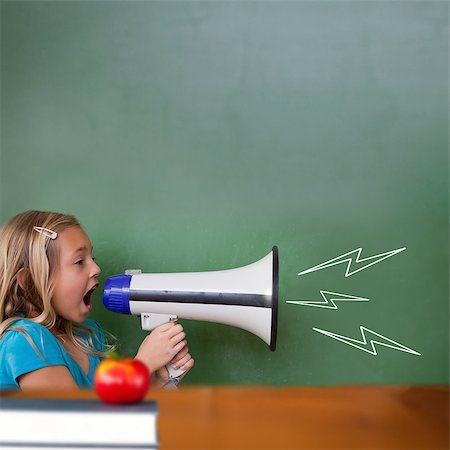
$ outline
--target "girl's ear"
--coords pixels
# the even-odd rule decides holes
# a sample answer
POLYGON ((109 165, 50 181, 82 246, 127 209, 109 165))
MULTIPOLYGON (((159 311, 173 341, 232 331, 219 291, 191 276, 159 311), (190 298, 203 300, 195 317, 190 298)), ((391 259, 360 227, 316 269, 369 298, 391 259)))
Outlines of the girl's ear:
POLYGON ((17 277, 17 281, 21 289, 25 291, 26 283, 27 269, 25 268, 21 268, 18 272, 16 276, 17 277))

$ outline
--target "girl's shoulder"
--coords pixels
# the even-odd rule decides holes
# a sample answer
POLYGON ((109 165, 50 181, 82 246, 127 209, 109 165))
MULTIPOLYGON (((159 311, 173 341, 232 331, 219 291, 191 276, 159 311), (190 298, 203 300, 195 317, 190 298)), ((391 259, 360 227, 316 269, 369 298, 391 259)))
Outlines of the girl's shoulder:
POLYGON ((21 375, 47 366, 60 365, 66 365, 66 360, 64 351, 54 335, 44 326, 27 319, 19 319, 12 323, 11 325, 0 338, 0 369, 0 389, 19 389, 19 384, 18 380, 21 375))
POLYGON ((19 319, 11 324, 11 325, 0 338, 0 359, 16 367, 26 367, 26 368, 38 366, 44 361, 48 363, 57 364, 62 363, 64 359, 63 351, 55 336, 44 326, 27 319, 19 319))
MULTIPOLYGON (((22 318, 11 324, 11 325, 0 338, 0 348, 12 348, 26 346, 30 346, 40 354, 42 350, 50 348, 55 352, 60 351, 61 346, 57 339, 48 328, 29 319, 22 318)), ((103 351, 106 346, 106 339, 104 331, 96 321, 88 319, 81 323, 91 339, 96 350, 103 351)), ((84 339, 88 339, 87 334, 79 334, 84 339)))
POLYGON ((16 321, 12 323, 10 327, 6 330, 4 334, 1 338, 1 340, 6 339, 11 339, 20 335, 23 335, 24 333, 32 338, 37 337, 41 339, 44 337, 56 339, 50 331, 44 326, 40 324, 34 322, 28 319, 23 318, 16 321))

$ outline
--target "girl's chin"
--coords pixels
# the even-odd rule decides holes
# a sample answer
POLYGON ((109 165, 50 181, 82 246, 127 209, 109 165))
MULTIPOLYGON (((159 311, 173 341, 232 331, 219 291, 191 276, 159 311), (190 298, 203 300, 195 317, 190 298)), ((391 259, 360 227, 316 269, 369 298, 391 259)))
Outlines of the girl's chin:
POLYGON ((68 321, 75 323, 81 323, 85 320, 92 310, 92 306, 91 308, 84 307, 81 311, 74 312, 65 314, 57 313, 58 316, 68 321))
POLYGON ((73 322, 75 322, 79 323, 83 322, 86 318, 92 311, 92 306, 88 307, 86 306, 84 306, 82 311, 77 315, 77 320, 73 320, 73 322))

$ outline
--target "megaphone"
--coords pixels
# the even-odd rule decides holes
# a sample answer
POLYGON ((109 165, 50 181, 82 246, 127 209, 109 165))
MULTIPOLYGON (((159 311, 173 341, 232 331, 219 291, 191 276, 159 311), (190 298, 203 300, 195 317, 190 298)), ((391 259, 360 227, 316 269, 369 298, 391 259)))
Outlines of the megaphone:
POLYGON ((217 271, 170 273, 143 273, 139 270, 128 270, 123 274, 110 276, 106 282, 103 294, 103 304, 108 310, 124 314, 140 315, 142 329, 149 330, 178 318, 207 321, 226 324, 238 327, 253 333, 267 343, 272 351, 276 349, 279 281, 278 249, 275 245, 269 254, 258 261, 243 267, 217 271))

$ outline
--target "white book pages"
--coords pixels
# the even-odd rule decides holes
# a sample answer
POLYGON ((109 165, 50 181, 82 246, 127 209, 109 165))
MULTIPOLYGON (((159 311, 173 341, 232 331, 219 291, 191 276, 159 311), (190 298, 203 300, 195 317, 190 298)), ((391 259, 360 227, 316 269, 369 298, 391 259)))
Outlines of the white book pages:
POLYGON ((76 447, 114 448, 116 450, 120 448, 157 448, 158 444, 157 433, 157 406, 155 402, 145 402, 138 405, 122 406, 107 405, 98 401, 68 400, 51 400, 9 399, 5 398, 0 400, 0 448, 13 447, 17 450, 18 446, 22 449, 30 447, 37 448, 48 447, 54 450, 58 447, 72 449, 76 447))

